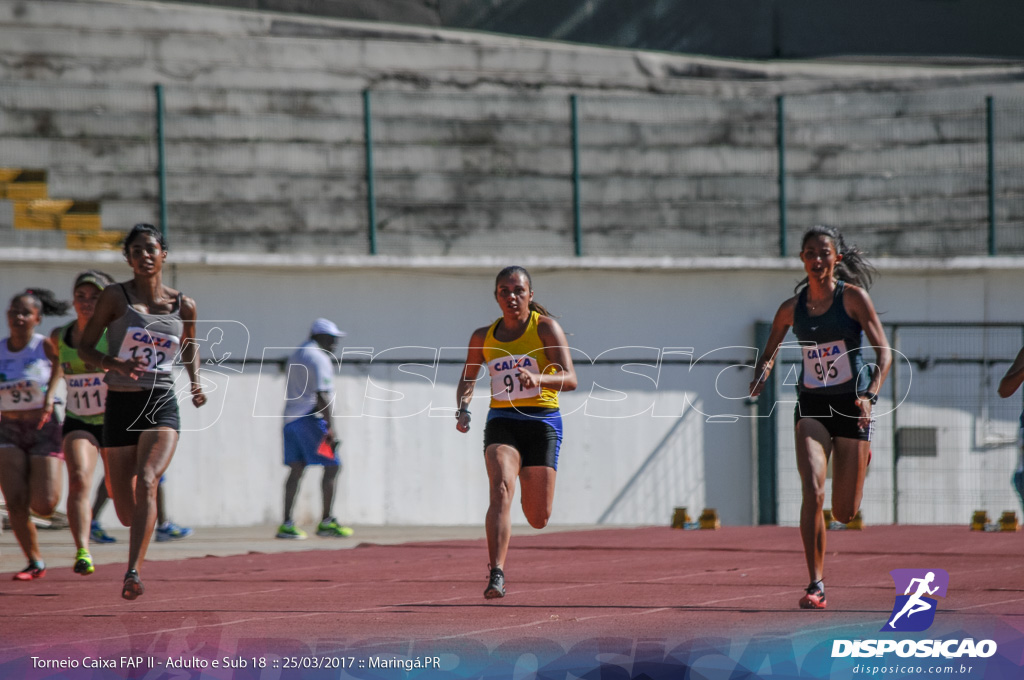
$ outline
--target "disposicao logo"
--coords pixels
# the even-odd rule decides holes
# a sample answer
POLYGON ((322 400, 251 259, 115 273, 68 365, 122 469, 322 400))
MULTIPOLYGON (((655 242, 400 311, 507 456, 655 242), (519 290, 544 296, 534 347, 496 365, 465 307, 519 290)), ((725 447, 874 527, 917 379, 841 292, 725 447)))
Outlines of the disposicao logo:
POLYGON ((937 608, 937 600, 932 596, 945 597, 949 582, 949 573, 941 569, 896 569, 891 571, 897 593, 892 613, 881 631, 917 632, 926 630, 933 624, 937 608))
MULTIPOLYGON (((926 630, 933 624, 937 608, 937 600, 932 596, 945 597, 949 582, 949 573, 941 569, 896 569, 891 571, 896 590, 895 604, 881 632, 917 632, 926 630)), ((976 642, 970 638, 965 639, 897 640, 876 639, 868 640, 834 640, 831 657, 881 657, 893 652, 900 657, 988 658, 997 652, 997 644, 991 640, 983 640, 976 642)))

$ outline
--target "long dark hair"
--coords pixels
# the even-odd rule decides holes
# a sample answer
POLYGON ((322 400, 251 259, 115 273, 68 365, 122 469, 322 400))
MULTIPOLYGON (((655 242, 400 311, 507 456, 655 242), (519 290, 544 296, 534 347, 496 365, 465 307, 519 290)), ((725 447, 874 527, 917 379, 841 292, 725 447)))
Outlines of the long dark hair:
MULTIPOLYGON (((502 280, 518 274, 523 275, 526 279, 532 292, 532 280, 529 273, 524 267, 516 265, 512 265, 501 270, 496 277, 495 282, 495 288, 497 291, 497 284, 502 280)), ((553 315, 541 304, 531 300, 529 307, 530 311, 535 311, 544 316, 553 317, 553 315)))
MULTIPOLYGON (((878 271, 867 261, 863 252, 856 246, 847 244, 837 228, 826 225, 816 225, 805 232, 801 240, 801 252, 809 239, 821 236, 830 239, 835 247, 837 253, 843 257, 837 264, 834 271, 836 278, 861 287, 868 291, 878 271)), ((797 290, 808 283, 808 278, 804 277, 796 286, 797 290)))
POLYGON ((16 299, 23 298, 27 298, 31 299, 35 307, 40 310, 41 315, 46 316, 60 316, 65 314, 70 307, 70 303, 65 301, 58 300, 55 294, 51 291, 47 289, 37 288, 29 288, 12 297, 10 302, 12 305, 16 299))

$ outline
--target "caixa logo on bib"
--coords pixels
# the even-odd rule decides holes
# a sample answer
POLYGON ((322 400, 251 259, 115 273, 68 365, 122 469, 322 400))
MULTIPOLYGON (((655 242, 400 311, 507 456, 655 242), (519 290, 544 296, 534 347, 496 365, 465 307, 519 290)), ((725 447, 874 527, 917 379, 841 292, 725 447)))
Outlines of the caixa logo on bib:
POLYGON ((949 573, 941 569, 895 569, 890 572, 895 584, 896 592, 895 601, 891 615, 880 631, 917 632, 927 630, 934 621, 938 603, 934 596, 945 598, 949 582, 949 573))

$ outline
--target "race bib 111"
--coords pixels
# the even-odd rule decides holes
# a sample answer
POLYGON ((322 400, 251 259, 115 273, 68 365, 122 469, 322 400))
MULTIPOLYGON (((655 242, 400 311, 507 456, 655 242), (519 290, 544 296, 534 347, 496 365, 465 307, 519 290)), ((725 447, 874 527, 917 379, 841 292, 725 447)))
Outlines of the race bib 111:
POLYGON ((107 391, 103 373, 80 374, 66 375, 65 379, 67 386, 67 411, 73 415, 82 417, 98 415, 104 413, 107 391))

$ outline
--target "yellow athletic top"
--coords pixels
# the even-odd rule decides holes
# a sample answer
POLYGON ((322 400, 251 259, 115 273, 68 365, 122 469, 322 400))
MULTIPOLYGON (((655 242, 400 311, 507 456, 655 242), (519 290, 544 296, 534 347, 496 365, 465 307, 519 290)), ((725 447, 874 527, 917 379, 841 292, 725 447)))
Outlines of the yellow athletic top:
POLYGON ((538 330, 540 314, 532 310, 527 328, 520 337, 510 342, 501 342, 495 338, 494 333, 501 319, 496 320, 489 328, 483 346, 483 353, 491 380, 491 408, 530 407, 558 408, 558 392, 549 388, 523 389, 518 378, 518 367, 522 367, 534 373, 551 374, 557 372, 556 366, 549 363, 544 351, 544 343, 539 336, 538 330))

